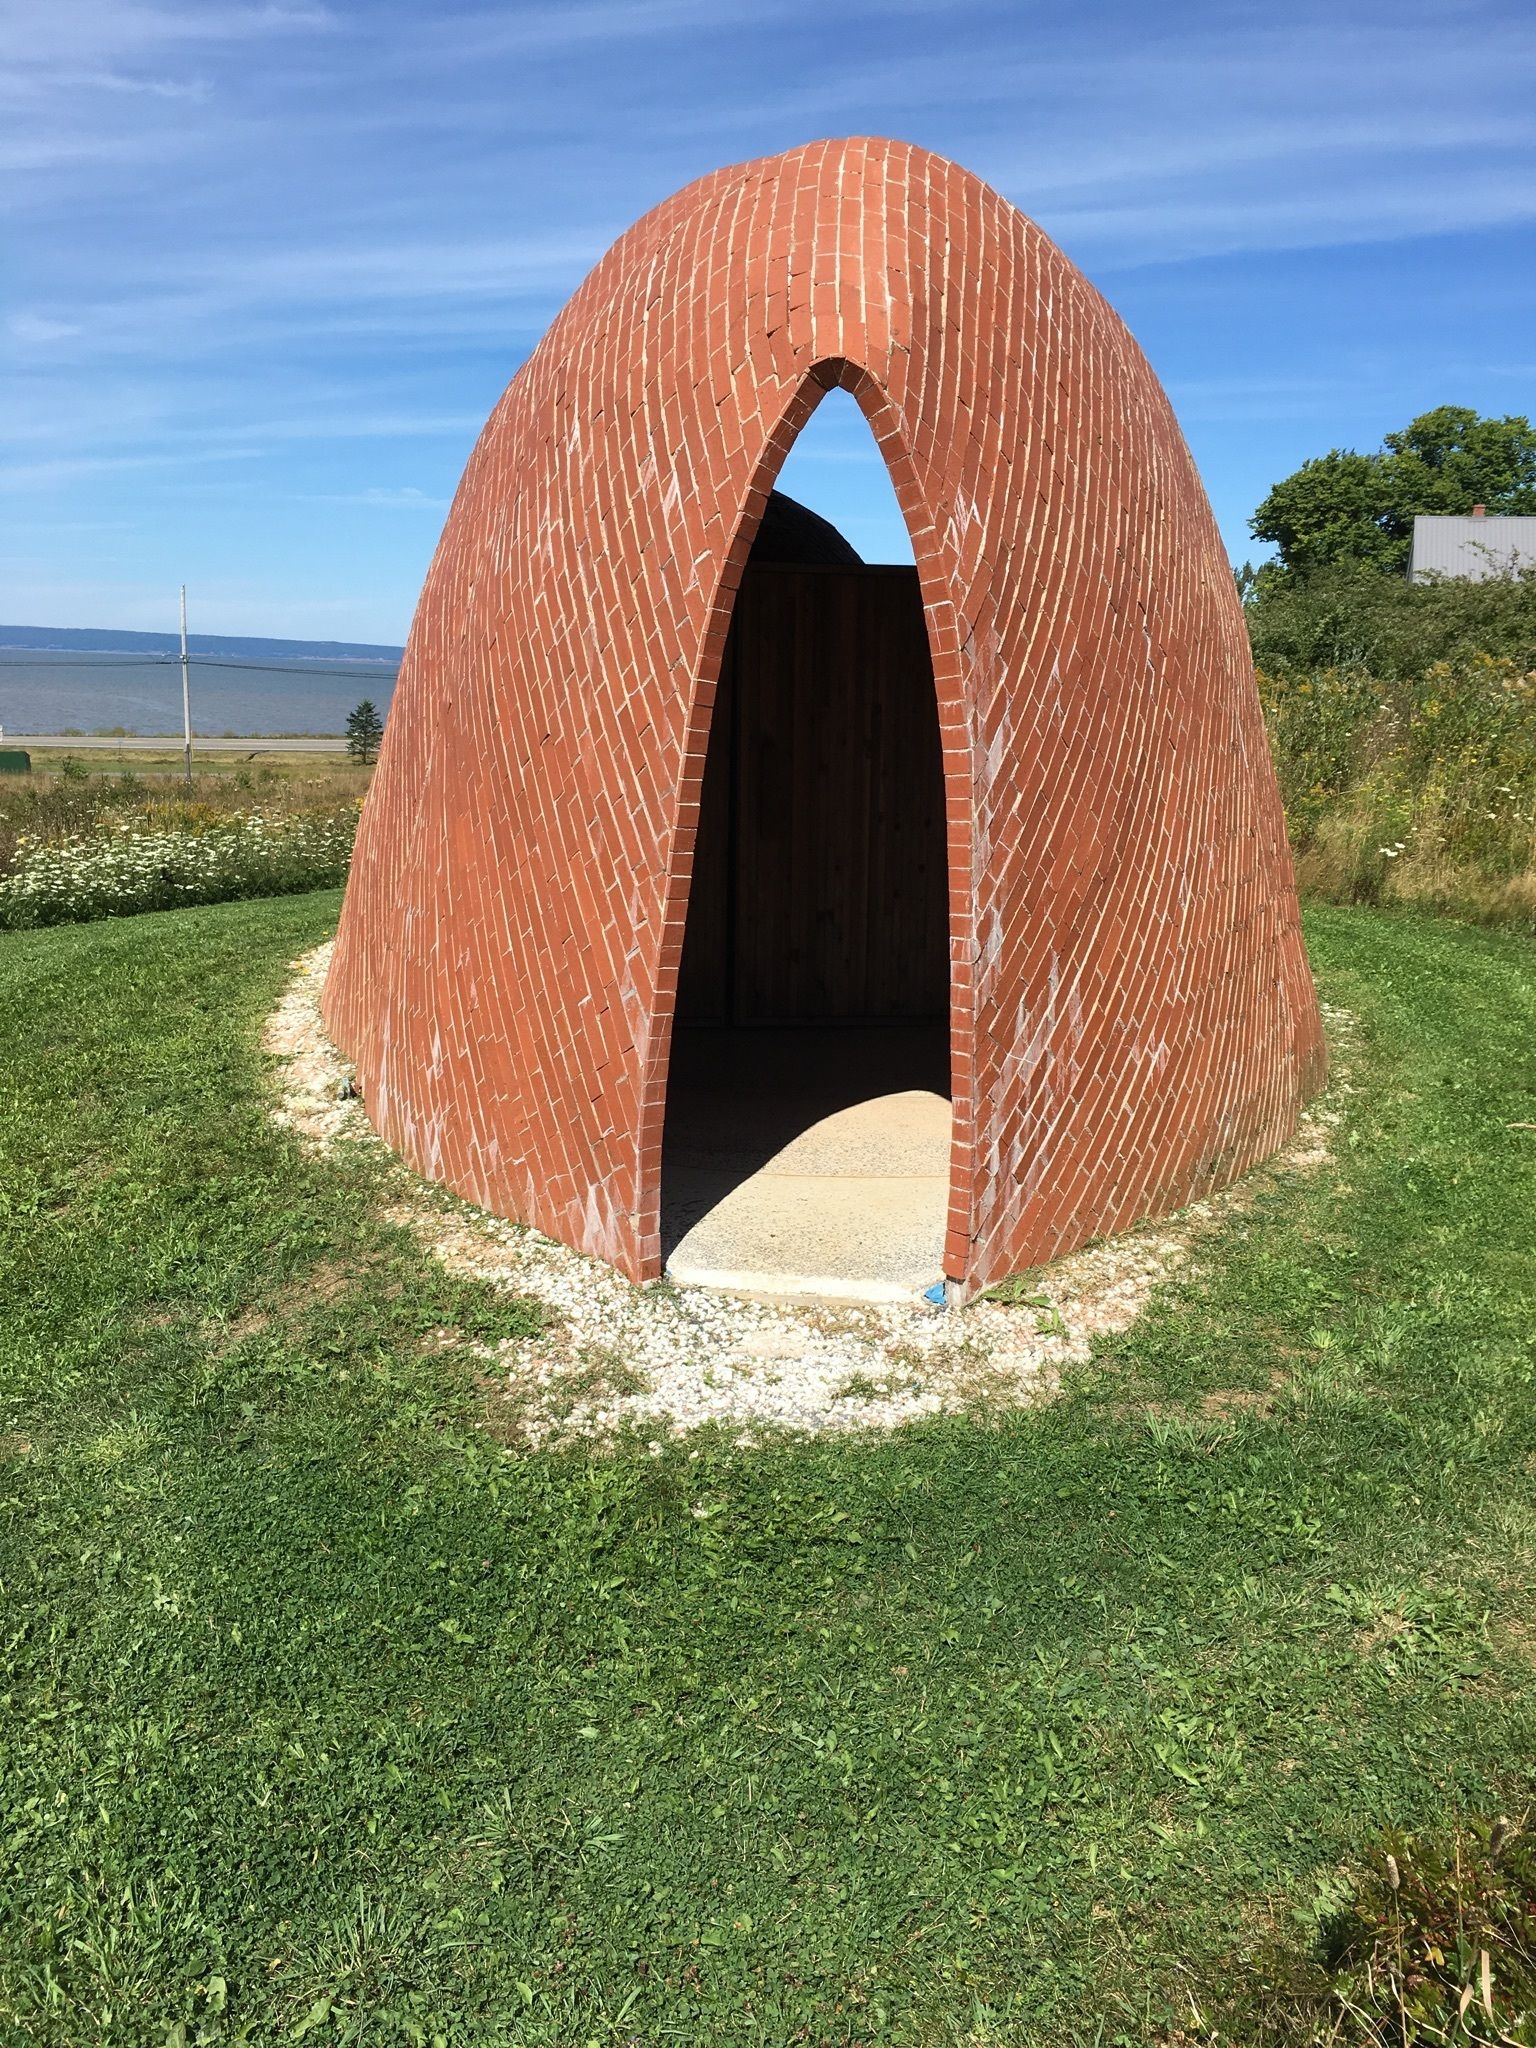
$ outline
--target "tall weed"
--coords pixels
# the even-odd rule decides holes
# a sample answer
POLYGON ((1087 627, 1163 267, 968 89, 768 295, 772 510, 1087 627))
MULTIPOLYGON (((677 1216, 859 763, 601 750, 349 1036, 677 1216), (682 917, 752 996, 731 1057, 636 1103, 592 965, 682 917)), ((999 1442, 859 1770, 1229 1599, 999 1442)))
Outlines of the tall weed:
POLYGON ((1355 668, 1260 670, 1259 684, 1302 890, 1323 900, 1372 904, 1405 903, 1485 920, 1511 921, 1536 927, 1536 673, 1509 658, 1477 654, 1395 678, 1355 668))

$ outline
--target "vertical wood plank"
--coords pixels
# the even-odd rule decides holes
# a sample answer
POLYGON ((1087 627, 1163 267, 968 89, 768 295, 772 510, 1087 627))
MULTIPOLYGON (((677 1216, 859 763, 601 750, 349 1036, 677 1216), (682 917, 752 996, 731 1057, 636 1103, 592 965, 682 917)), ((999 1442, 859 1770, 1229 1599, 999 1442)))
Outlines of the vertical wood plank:
POLYGON ((680 1021, 764 1023, 944 1017, 948 1003, 946 848, 940 736, 921 597, 915 569, 755 565, 743 576, 724 662, 706 769, 679 998, 680 1021))

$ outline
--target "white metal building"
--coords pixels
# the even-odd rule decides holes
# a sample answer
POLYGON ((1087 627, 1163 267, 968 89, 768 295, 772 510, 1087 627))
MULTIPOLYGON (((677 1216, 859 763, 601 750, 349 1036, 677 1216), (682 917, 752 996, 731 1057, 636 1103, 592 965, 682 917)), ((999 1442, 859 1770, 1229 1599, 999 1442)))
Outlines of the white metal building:
POLYGON ((1409 571, 1410 581, 1425 581, 1432 575, 1469 580, 1487 580, 1523 568, 1536 569, 1536 516, 1486 515, 1479 506, 1470 516, 1417 515, 1414 521, 1409 571))

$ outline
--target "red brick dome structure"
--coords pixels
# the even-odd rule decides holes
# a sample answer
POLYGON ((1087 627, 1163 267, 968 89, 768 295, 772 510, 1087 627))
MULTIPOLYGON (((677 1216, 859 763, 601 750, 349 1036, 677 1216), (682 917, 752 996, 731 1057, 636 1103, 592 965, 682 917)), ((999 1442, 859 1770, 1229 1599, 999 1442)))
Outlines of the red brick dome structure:
POLYGON ((1240 605, 1209 506, 1162 389, 1121 321, 1043 232, 973 175, 916 147, 861 138, 814 144, 704 177, 646 215, 602 258, 508 387, 471 456, 422 594, 361 828, 325 1004, 379 1131, 422 1173, 645 1280, 661 1272, 662 1140, 686 925, 706 1016, 746 994, 743 1020, 913 1016, 947 1008, 953 1130, 944 1272, 975 1288, 1218 1188, 1279 1146, 1324 1074, 1323 1040, 1240 605), (875 435, 912 536, 916 572, 748 562, 781 463, 821 397, 836 384, 852 393, 875 435), (700 802, 728 643, 750 620, 781 695, 736 723, 737 812, 716 832, 700 802), (731 847, 735 924, 712 875, 731 847), (843 655, 805 651, 844 618, 843 655), (895 650, 868 688, 859 662, 895 650), (916 696, 887 681, 918 665, 916 696))

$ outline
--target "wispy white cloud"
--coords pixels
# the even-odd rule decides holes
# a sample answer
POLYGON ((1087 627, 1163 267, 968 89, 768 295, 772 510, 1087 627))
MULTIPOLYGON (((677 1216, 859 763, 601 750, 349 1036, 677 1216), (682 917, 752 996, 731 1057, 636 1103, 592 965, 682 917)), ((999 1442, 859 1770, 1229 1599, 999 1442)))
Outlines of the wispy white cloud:
POLYGON ((252 447, 226 447, 193 451, 164 449, 134 453, 70 456, 30 462, 0 464, 0 491, 27 492, 125 472, 143 472, 195 464, 219 464, 260 459, 263 450, 252 447))
POLYGON ((218 306, 278 298, 312 304, 375 299, 433 299, 486 294, 501 295, 545 288, 590 264, 605 244, 602 236, 576 229, 550 234, 409 238, 383 243, 346 241, 242 251, 237 256, 196 260, 188 267, 218 306))
POLYGON ((51 94, 67 95, 105 94, 174 101, 207 99, 212 89, 207 78, 199 77, 182 79, 154 76, 137 76, 113 70, 16 66, 0 75, 0 105, 22 110, 35 106, 51 94))
POLYGON ((1407 189, 1383 172, 1343 190, 1319 190, 1240 199, 1184 193, 1097 205, 1040 207, 1039 219, 1058 242, 1086 257, 1103 249, 1115 268, 1245 252, 1331 248, 1536 222, 1536 171, 1527 176, 1493 172, 1462 178, 1446 190, 1421 185, 1407 189))
MULTIPOLYGON (((146 545, 203 491, 176 544, 177 578, 205 545, 284 561, 286 618, 342 582, 356 611, 407 612, 435 522, 379 512, 442 511, 463 458, 508 375, 616 232, 692 176, 821 134, 894 132, 972 166, 1050 231, 1132 315, 1202 453, 1233 448, 1230 524, 1316 440, 1376 440, 1400 389, 1495 394, 1500 410, 1521 405, 1515 372, 1536 306, 1528 227, 1536 218, 1536 20, 1526 0, 1298 0, 1282 15, 1223 0, 1081 0, 1073 10, 1018 7, 1017 0, 843 0, 834 19, 809 0, 446 0, 334 0, 327 6, 236 0, 49 0, 0 21, 0 162, 11 165, 4 341, 10 351, 8 507, 140 521, 146 545), (1426 284, 1474 234, 1507 253, 1461 274, 1474 302, 1446 345, 1425 339, 1438 308, 1426 284), (1329 311, 1306 280, 1348 266, 1375 266, 1377 302, 1329 311)), ((859 509, 883 480, 878 455, 858 421, 795 458, 814 495, 861 537, 882 527, 859 509)))
POLYGON ((78 323, 53 319, 22 310, 9 316, 6 323, 6 330, 12 340, 25 347, 43 346, 76 336, 82 331, 78 323))
POLYGON ((357 492, 313 494, 310 501, 315 502, 352 505, 394 510, 439 512, 447 509, 450 499, 433 497, 413 487, 371 487, 357 492))
POLYGON ((484 423, 482 415, 469 413, 446 414, 366 413, 349 414, 343 410, 332 416, 284 420, 257 420, 244 429, 251 438, 262 441, 323 441, 353 439, 456 438, 477 432, 484 423))
POLYGON ((1245 248, 1332 246, 1524 217, 1523 206, 1491 207, 1486 188, 1502 179, 1528 193, 1536 154, 1536 17, 1525 8, 1467 3, 1334 6, 1303 0, 1281 20, 1271 13, 1172 8, 1110 36, 1088 7, 1008 38, 979 65, 973 39, 951 35, 934 47, 902 49, 887 38, 860 63, 798 67, 792 81, 751 96, 703 96, 680 114, 681 132, 743 156, 742 137, 765 129, 813 134, 867 130, 913 135, 968 163, 1089 259, 1172 260, 1245 248))
POLYGON ((318 5, 224 5, 196 0, 181 6, 142 5, 130 0, 51 0, 47 7, 28 7, 0 18, 0 57, 11 63, 58 66, 71 71, 85 59, 120 59, 181 46, 238 42, 333 28, 337 18, 330 8, 318 5))
POLYGON ((394 243, 250 248, 226 255, 193 254, 173 267, 142 266, 131 290, 117 297, 84 297, 19 316, 24 325, 13 337, 31 342, 82 335, 93 354, 184 352, 204 346, 204 337, 300 334, 417 331, 436 336, 474 326, 507 342, 507 316, 487 321, 476 308, 561 300, 575 285, 610 240, 603 230, 576 230, 560 235, 406 238, 394 243))
POLYGON ((1454 31, 1439 10, 1407 10, 1394 22, 1329 18, 1285 27, 1258 16, 1249 31, 1220 39, 1165 34, 1149 47, 1130 46, 1104 63, 1061 54, 1048 61, 1040 85, 1055 107, 1025 145, 994 145, 984 166, 995 182, 1072 250, 1098 262, 1155 262, 1250 250, 1345 246, 1524 221, 1536 210, 1536 19, 1495 15, 1473 4, 1454 31), (1071 147, 1063 146, 1066 123, 1080 131, 1071 147))
POLYGON ((391 405, 362 381, 331 377, 294 384, 287 394, 291 409, 279 415, 255 411, 240 377, 204 376, 161 382, 150 365, 129 377, 95 371, 84 384, 68 369, 52 375, 47 363, 35 363, 12 381, 12 404, 0 440, 14 450, 47 448, 96 456, 127 448, 205 454, 210 445, 227 445, 229 421, 236 419, 244 445, 301 449, 307 444, 430 441, 461 443, 484 425, 483 411, 448 412, 391 405))
POLYGON ((146 130, 135 134, 90 131, 82 127, 71 133, 14 133, 0 138, 0 171, 18 175, 66 171, 92 166, 165 163, 188 150, 188 137, 167 131, 146 130))
POLYGON ((1379 384, 1379 370, 1366 360, 1342 364, 1328 375, 1241 375, 1170 378, 1167 383, 1168 395, 1185 426, 1195 422, 1242 422, 1321 419, 1336 415, 1341 406, 1358 399, 1379 384))
POLYGON ((0 105, 9 109, 9 129, 0 145, 0 169, 34 179, 106 164, 150 166, 196 153, 214 131, 169 124, 161 102, 203 103, 214 97, 210 80, 200 72, 182 76, 164 67, 194 52, 204 57, 227 47, 315 33, 334 26, 335 17, 323 6, 141 5, 132 0, 49 0, 49 4, 0 12, 0 105))
POLYGON ((496 57, 550 56, 596 47, 603 49, 670 36, 710 34, 739 37, 746 28, 794 16, 793 0, 743 0, 723 9, 717 0, 584 0, 584 4, 531 6, 453 11, 432 17, 431 39, 435 49, 455 63, 479 62, 496 57))

